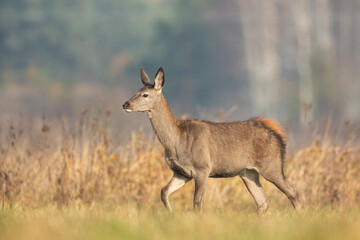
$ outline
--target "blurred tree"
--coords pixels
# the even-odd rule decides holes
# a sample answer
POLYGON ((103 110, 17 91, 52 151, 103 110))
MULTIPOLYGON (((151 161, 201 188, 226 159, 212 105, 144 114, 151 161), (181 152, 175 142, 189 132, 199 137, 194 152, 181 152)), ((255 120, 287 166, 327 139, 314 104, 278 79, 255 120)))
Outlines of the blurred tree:
MULTIPOLYGON (((124 53, 136 51, 141 42, 145 40, 144 36, 151 23, 147 18, 146 10, 148 6, 147 2, 143 0, 126 0, 122 1, 110 0, 99 1, 91 0, 66 1, 55 0, 51 1, 43 0, 5 0, 0 2, 0 70, 24 73, 27 68, 35 65, 39 70, 44 72, 53 78, 62 80, 79 78, 98 79, 111 78, 110 67, 119 55, 128 56, 124 53)), ((22 76, 18 80, 23 80, 22 76)))
POLYGON ((181 101, 183 105, 189 105, 182 110, 189 111, 196 111, 196 106, 194 102, 200 106, 211 106, 216 108, 223 107, 222 104, 231 98, 233 102, 239 95, 239 85, 246 83, 244 77, 236 69, 240 69, 238 60, 241 48, 241 32, 236 17, 222 17, 229 13, 234 6, 236 7, 236 1, 230 0, 222 1, 220 5, 215 1, 206 1, 204 0, 196 1, 176 0, 172 14, 165 16, 157 22, 153 41, 150 43, 142 64, 147 69, 156 69, 160 66, 165 67, 165 74, 170 77, 172 82, 167 91, 171 96, 181 101))
POLYGON ((129 78, 138 78, 139 67, 143 66, 152 76, 159 66, 163 66, 169 81, 165 94, 181 103, 178 107, 183 112, 197 112, 197 106, 204 106, 209 109, 230 108, 235 104, 239 106, 241 113, 247 116, 263 114, 287 119, 302 120, 304 113, 303 102, 314 105, 308 115, 328 117, 330 110, 339 115, 344 114, 353 118, 360 118, 359 70, 360 58, 360 33, 358 11, 360 5, 358 0, 350 0, 342 2, 331 0, 302 1, 270 0, 255 0, 250 2, 241 0, 199 0, 195 1, 181 0, 99 0, 0 0, 0 83, 6 81, 47 81, 72 82, 78 80, 121 83, 125 89, 132 83, 129 78))

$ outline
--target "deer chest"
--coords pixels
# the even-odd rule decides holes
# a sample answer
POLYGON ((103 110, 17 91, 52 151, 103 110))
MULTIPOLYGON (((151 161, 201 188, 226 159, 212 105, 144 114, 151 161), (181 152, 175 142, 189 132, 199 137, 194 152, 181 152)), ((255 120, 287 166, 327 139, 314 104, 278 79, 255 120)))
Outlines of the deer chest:
POLYGON ((187 165, 182 163, 175 154, 171 154, 171 152, 165 151, 165 160, 167 164, 172 171, 177 173, 186 177, 192 178, 192 171, 191 167, 187 166, 187 165))

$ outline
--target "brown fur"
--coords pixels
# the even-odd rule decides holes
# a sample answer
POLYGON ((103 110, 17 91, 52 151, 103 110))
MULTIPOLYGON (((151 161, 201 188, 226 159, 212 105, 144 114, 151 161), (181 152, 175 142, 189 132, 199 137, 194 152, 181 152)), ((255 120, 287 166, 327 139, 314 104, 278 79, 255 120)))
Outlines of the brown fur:
POLYGON ((257 117, 253 120, 260 122, 263 126, 265 128, 271 131, 277 138, 279 142, 281 155, 282 163, 282 171, 284 167, 285 158, 286 154, 286 144, 287 146, 286 138, 286 134, 281 125, 275 120, 267 118, 261 117, 257 117))
POLYGON ((281 125, 275 120, 267 118, 262 117, 258 117, 253 119, 256 121, 260 121, 265 127, 274 132, 274 134, 278 135, 278 136, 282 142, 282 144, 286 145, 286 134, 281 125))

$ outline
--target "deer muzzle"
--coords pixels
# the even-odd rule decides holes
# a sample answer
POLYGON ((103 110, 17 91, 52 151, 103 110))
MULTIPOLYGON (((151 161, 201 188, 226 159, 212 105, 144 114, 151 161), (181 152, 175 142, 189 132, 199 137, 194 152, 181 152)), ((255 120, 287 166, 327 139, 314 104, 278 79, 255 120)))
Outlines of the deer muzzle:
POLYGON ((127 112, 131 112, 134 111, 130 108, 130 104, 128 101, 126 102, 122 105, 124 110, 127 112))

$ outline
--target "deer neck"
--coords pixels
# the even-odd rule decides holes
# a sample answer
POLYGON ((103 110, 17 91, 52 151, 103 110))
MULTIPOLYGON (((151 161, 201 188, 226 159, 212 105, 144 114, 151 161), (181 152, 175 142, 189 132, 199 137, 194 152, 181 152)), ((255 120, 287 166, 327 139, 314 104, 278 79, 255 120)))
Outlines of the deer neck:
POLYGON ((162 145, 166 148, 170 148, 175 146, 180 137, 180 131, 178 127, 178 123, 179 119, 172 113, 166 100, 163 94, 160 103, 152 110, 147 113, 150 120, 153 128, 158 138, 162 145))

